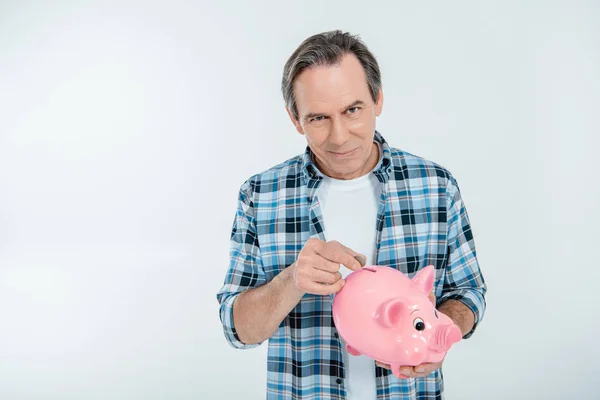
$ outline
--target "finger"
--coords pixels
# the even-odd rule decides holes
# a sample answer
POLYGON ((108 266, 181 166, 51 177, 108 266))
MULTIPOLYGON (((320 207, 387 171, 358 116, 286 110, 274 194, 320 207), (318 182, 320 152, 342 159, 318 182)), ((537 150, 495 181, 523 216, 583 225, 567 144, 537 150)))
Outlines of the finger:
POLYGON ((339 271, 340 265, 339 263, 333 262, 317 254, 313 263, 314 268, 325 271, 333 273, 339 271))
POLYGON ((433 291, 428 295, 428 297, 429 299, 434 306, 436 305, 436 297, 433 291))
POLYGON ((427 369, 423 369, 418 371, 415 370, 414 375, 414 377, 426 377, 432 373, 434 371, 432 370, 427 369))
POLYGON ((335 245, 340 246, 344 251, 345 252, 349 254, 358 261, 361 266, 361 268, 365 266, 367 261, 367 257, 365 255, 358 253, 339 242, 335 241, 334 240, 335 245))
POLYGON ((382 368, 389 369, 391 369, 391 366, 388 364, 382 363, 378 361, 376 361, 376 365, 382 368))
POLYGON ((310 274, 310 278, 311 282, 321 283, 328 284, 335 284, 338 280, 342 279, 342 275, 339 271, 333 272, 329 272, 317 269, 313 269, 310 274))
POLYGON ((413 367, 407 366, 403 366, 399 368, 399 373, 409 378, 416 377, 416 373, 414 372, 413 367))
POLYGON ((408 379, 412 377, 413 377, 414 373, 412 370, 412 367, 408 366, 403 366, 405 367, 400 366, 402 367, 399 367, 398 376, 401 379, 408 379))
POLYGON ((303 266, 303 269, 308 266, 310 270, 310 267, 319 269, 324 271, 333 272, 337 272, 340 267, 339 263, 334 262, 329 260, 318 253, 317 249, 326 244, 325 242, 313 240, 309 244, 305 245, 310 249, 306 252, 302 251, 298 257, 297 262, 303 266))
POLYGON ((308 293, 322 295, 327 295, 336 293, 340 291, 344 285, 345 282, 342 278, 333 284, 324 284, 313 282, 307 283, 305 291, 308 293))
POLYGON ((360 255, 355 255, 354 257, 361 265, 361 267, 364 267, 366 264, 366 260, 367 262, 366 256, 362 255, 358 254, 360 255))
POLYGON ((338 242, 329 242, 317 247, 316 250, 319 255, 323 257, 332 262, 344 265, 350 269, 355 270, 359 270, 362 268, 360 262, 353 257, 358 253, 350 253, 346 247, 346 249, 338 242))
POLYGON ((428 375, 435 370, 439 368, 440 368, 441 364, 439 363, 425 363, 414 367, 414 371, 419 374, 424 375, 428 375))

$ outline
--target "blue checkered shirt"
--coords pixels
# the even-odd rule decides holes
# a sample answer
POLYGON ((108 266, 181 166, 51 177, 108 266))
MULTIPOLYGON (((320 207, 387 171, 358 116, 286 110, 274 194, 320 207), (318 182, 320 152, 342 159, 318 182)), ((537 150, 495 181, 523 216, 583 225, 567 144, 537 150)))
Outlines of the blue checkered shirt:
MULTIPOLYGON (((432 162, 389 146, 379 132, 375 131, 374 140, 381 144, 382 156, 373 172, 382 185, 377 221, 376 264, 394 267, 411 277, 423 266, 434 265, 436 269, 435 291, 438 305, 449 299, 455 299, 464 303, 475 314, 475 327, 463 337, 470 337, 484 315, 486 285, 478 264, 470 222, 456 181, 446 169, 432 162)), ((231 234, 230 261, 223 285, 217 296, 220 307, 220 317, 227 341, 235 348, 250 349, 260 344, 247 345, 239 340, 233 321, 233 302, 241 292, 267 283, 295 261, 305 242, 312 237, 324 240, 324 227, 319 204, 318 189, 323 177, 312 161, 312 152, 307 148, 305 153, 251 177, 240 188, 238 206, 231 234)), ((267 375, 267 399, 343 399, 347 396, 344 381, 345 371, 341 342, 332 318, 332 296, 306 294, 295 308, 285 318, 268 342, 267 375)), ((377 399, 442 399, 443 376, 440 368, 424 378, 400 380, 387 369, 375 367, 377 399)))

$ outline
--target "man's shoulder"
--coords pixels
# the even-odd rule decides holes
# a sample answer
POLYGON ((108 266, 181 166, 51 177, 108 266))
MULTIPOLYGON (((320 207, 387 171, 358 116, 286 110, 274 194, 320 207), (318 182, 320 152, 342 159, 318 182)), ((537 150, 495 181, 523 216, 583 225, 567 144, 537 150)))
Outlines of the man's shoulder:
POLYGON ((266 169, 249 176, 241 186, 241 190, 247 192, 256 192, 260 193, 267 192, 273 192, 279 189, 282 183, 287 187, 291 186, 296 187, 300 186, 302 181, 301 177, 303 165, 303 155, 297 155, 266 169))
POLYGON ((406 179, 419 178, 438 178, 440 183, 446 183, 454 181, 454 178, 451 172, 445 167, 434 161, 398 148, 390 147, 390 154, 393 168, 396 178, 406 179))

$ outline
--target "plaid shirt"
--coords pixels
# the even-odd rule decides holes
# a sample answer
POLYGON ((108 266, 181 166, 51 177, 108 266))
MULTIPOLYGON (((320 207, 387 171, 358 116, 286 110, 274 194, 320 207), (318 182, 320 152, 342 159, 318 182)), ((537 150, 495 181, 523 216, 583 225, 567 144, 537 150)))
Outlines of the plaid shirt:
MULTIPOLYGON (((470 223, 456 181, 446 169, 434 163, 389 146, 376 130, 374 140, 382 145, 382 158, 373 172, 383 186, 377 220, 377 265, 391 266, 412 277, 420 268, 432 264, 436 267, 435 291, 438 305, 449 299, 461 300, 475 314, 475 326, 464 338, 470 337, 484 314, 486 286, 478 264, 470 223)), ((233 317, 233 304, 239 292, 268 283, 280 272, 295 261, 305 242, 312 237, 325 240, 317 191, 324 175, 312 163, 312 152, 307 148, 305 153, 250 178, 241 186, 237 210, 231 236, 230 261, 223 286, 217 295, 220 306, 220 317, 227 341, 235 348, 250 349, 260 344, 248 345, 240 341, 235 329, 233 317)), ((345 399, 344 379, 345 374, 341 342, 332 318, 332 296, 306 294, 284 320, 269 341, 267 367, 267 399, 345 399)), ((433 372, 428 377, 402 380, 395 377, 389 370, 375 367, 377 399, 442 399, 443 379, 441 368, 433 372)))

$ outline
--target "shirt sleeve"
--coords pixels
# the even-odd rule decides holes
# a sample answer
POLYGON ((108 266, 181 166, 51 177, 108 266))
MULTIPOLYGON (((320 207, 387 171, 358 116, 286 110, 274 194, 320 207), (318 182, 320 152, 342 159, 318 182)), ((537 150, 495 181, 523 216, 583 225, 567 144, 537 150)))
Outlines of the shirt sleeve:
POLYGON ((250 182, 246 181, 240 188, 237 209, 233 224, 230 241, 229 266, 225 277, 223 286, 217 294, 217 299, 220 305, 219 313, 225 337, 232 347, 240 349, 250 349, 258 346, 263 342, 256 344, 245 344, 239 338, 235 328, 233 314, 233 304, 239 294, 245 290, 259 286, 265 283, 266 279, 261 259, 256 229, 256 223, 250 182))
POLYGON ((448 226, 448 259, 443 287, 442 296, 437 300, 438 305, 450 299, 461 301, 472 311, 475 317, 474 327, 462 338, 467 339, 473 334, 484 315, 486 306, 485 295, 487 287, 478 263, 473 235, 467 211, 461 197, 460 191, 456 180, 451 177, 448 188, 447 222, 448 226))

